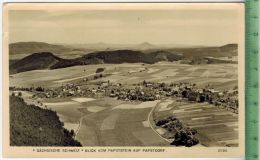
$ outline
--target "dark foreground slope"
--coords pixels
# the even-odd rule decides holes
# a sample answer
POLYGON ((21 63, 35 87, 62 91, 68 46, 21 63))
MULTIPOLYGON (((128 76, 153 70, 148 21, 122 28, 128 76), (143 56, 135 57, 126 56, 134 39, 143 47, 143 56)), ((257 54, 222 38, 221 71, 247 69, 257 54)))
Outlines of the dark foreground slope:
POLYGON ((13 146, 82 146, 79 142, 73 139, 71 133, 67 130, 63 128, 63 124, 60 121, 56 113, 56 112, 49 110, 40 108, 33 105, 28 105, 24 102, 22 98, 14 96, 10 96, 10 145, 13 146))

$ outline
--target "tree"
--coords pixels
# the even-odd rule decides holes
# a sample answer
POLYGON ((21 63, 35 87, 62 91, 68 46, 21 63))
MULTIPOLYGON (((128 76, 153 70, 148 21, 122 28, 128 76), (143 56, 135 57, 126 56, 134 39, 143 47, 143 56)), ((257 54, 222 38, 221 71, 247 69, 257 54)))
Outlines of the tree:
POLYGON ((67 129, 66 129, 64 127, 63 131, 66 137, 71 134, 70 133, 67 129))
POLYGON ((188 93, 185 89, 183 92, 182 90, 182 94, 181 92, 183 98, 187 98, 188 93))
POLYGON ((73 138, 75 135, 75 133, 73 129, 70 131, 70 134, 73 138))
POLYGON ((104 68, 97 68, 96 73, 99 73, 104 71, 106 69, 104 68))
POLYGON ((44 88, 39 86, 39 87, 36 88, 36 91, 40 92, 44 92, 44 88))
POLYGON ((20 92, 18 92, 18 96, 21 97, 22 95, 22 93, 20 92))
POLYGON ((158 86, 162 88, 166 86, 166 84, 164 83, 162 83, 158 86))
POLYGON ((177 132, 174 137, 174 141, 170 144, 178 146, 183 146, 190 147, 199 143, 199 140, 194 136, 197 132, 191 129, 187 128, 183 129, 177 132))

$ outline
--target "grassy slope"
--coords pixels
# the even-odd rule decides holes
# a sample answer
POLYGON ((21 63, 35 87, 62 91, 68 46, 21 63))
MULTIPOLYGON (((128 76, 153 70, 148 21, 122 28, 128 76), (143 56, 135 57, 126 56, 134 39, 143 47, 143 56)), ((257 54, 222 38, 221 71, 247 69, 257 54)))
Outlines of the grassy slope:
POLYGON ((74 140, 67 130, 63 128, 62 124, 57 116, 56 112, 49 110, 40 108, 33 105, 28 105, 24 102, 22 98, 17 97, 13 96, 10 96, 10 145, 13 146, 82 146, 78 141, 74 140))

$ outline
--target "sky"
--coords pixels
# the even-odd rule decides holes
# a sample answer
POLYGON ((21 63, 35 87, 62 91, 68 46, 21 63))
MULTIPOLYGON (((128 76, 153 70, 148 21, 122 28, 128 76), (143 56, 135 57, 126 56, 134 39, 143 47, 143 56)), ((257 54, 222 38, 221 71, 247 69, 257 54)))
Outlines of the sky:
POLYGON ((238 14, 240 10, 238 8, 230 9, 216 9, 212 8, 200 10, 201 9, 173 9, 169 10, 159 9, 141 10, 143 9, 99 10, 72 10, 50 10, 46 9, 36 10, 9 10, 9 39, 10 43, 18 42, 35 41, 51 43, 63 43, 72 44, 97 43, 101 42, 105 43, 122 44, 137 44, 147 42, 154 44, 200 45, 207 46, 218 46, 230 43, 237 43, 241 29, 241 16, 238 14))

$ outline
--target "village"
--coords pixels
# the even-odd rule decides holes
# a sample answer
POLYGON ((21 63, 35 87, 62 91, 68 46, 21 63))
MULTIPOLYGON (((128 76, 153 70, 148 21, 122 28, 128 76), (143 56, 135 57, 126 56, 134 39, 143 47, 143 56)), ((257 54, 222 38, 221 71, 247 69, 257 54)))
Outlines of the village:
POLYGON ((33 98, 50 98, 75 97, 87 97, 100 98, 106 96, 114 98, 125 101, 150 101, 161 100, 166 99, 172 97, 177 97, 187 101, 200 103, 205 102, 221 107, 226 108, 234 113, 238 114, 238 91, 236 87, 232 90, 219 91, 215 90, 209 84, 202 88, 198 88, 194 83, 183 82, 177 83, 170 83, 170 84, 144 81, 137 84, 129 85, 123 85, 120 83, 112 83, 108 81, 99 81, 83 87, 75 83, 68 83, 57 88, 53 89, 49 89, 41 87, 21 88, 14 87, 10 87, 10 90, 17 90, 15 91, 23 90, 30 91, 34 93, 33 98))

